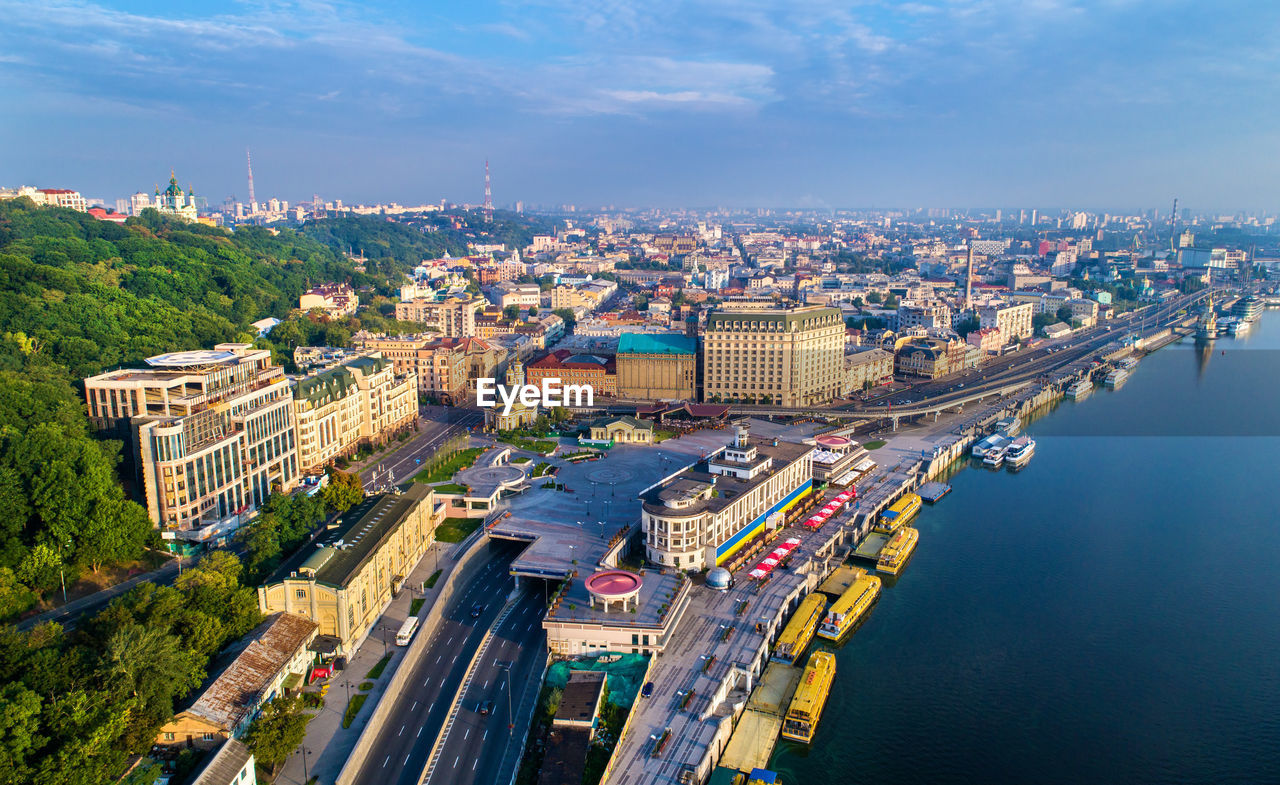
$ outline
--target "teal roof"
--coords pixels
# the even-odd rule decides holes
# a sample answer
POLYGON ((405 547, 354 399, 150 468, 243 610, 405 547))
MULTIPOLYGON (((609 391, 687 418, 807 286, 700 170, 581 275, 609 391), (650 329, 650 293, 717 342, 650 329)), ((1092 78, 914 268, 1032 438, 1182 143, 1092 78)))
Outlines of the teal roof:
POLYGON ((294 396, 296 400, 305 400, 317 406, 345 397, 350 389, 356 385, 355 378, 346 368, 340 366, 316 375, 307 377, 298 381, 294 396))
POLYGON ((688 336, 676 334, 659 334, 623 333, 619 339, 617 353, 688 355, 696 355, 696 339, 688 336))

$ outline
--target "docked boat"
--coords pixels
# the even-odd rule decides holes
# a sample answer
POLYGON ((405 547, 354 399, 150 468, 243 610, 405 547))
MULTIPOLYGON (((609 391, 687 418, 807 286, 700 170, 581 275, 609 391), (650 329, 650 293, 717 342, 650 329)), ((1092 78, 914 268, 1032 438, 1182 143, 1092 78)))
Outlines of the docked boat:
POLYGON ((830 606, 818 627, 817 636, 837 642, 852 629, 877 600, 881 590, 882 582, 879 577, 865 573, 858 577, 842 595, 830 606))
POLYGON ((1232 309, 1232 313, 1242 321, 1250 323, 1259 319, 1264 308, 1264 301, 1259 297, 1254 295, 1249 295, 1236 301, 1232 309))
POLYGON ((918 539, 918 531, 910 527, 904 527, 897 532, 883 547, 879 555, 877 565, 878 570, 896 576, 905 566, 916 546, 918 539))
POLYGON ((1238 337, 1248 334, 1251 328, 1251 322, 1247 321, 1242 318, 1237 318, 1228 322, 1227 327, 1228 334, 1233 337, 1238 337))
POLYGON ((836 662, 834 654, 827 651, 816 651, 811 655, 785 716, 781 734, 783 738, 808 744, 812 741, 835 676, 836 662))
POLYGON ((1138 366, 1139 360, 1135 357, 1130 356, 1123 359, 1117 363, 1118 367, 1127 371, 1131 371, 1138 366))
POLYGON ((813 637, 817 626, 823 619, 826 613, 827 598, 818 592, 812 592, 803 599, 780 636, 771 659, 778 662, 793 664, 802 657, 813 637))
POLYGON ((989 468, 998 468, 1003 464, 1008 447, 988 451, 983 459, 983 465, 989 468))
POLYGON ((890 534, 895 532, 915 516, 921 508, 921 498, 917 494, 908 493, 882 512, 873 526, 873 531, 890 534))
POLYGON ((1028 436, 1022 436, 1015 440, 1006 451, 1004 458, 1010 469, 1019 469, 1026 465, 1034 455, 1036 442, 1028 436))
POLYGON ((1015 416, 1003 418, 995 423, 995 429, 996 433, 1001 434, 1009 438, 1016 436, 1020 429, 1021 425, 1020 417, 1015 416))
POLYGON ((1094 388, 1092 380, 1088 378, 1084 378, 1074 383, 1067 388, 1065 392, 1066 396, 1074 401, 1079 401, 1091 394, 1094 388))
POLYGON ((1107 388, 1112 389, 1117 389, 1123 385, 1129 376, 1129 372, 1121 368, 1116 368, 1109 372, 1105 378, 1104 383, 1107 388))
POLYGON ((1010 441, 1008 437, 997 433, 988 436, 976 443, 971 450, 973 457, 980 459, 984 459, 989 451, 1002 449, 1007 446, 1010 441))

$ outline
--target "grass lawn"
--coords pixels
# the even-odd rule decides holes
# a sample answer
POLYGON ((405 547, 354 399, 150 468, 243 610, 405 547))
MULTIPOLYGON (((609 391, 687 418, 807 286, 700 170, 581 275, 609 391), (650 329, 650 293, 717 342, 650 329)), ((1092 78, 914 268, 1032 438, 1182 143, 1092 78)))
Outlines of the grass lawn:
POLYGON ((414 477, 414 481, 425 483, 441 482, 451 480, 454 474, 461 469, 471 466, 484 450, 483 448, 469 448, 460 451, 448 459, 436 465, 423 469, 414 477))
POLYGON ((516 447, 540 454, 546 454, 555 450, 557 446, 556 441, 532 439, 512 436, 500 436, 498 440, 516 447))
POLYGON ((470 489, 468 485, 457 483, 448 483, 442 485, 434 486, 436 492, 447 494, 466 494, 470 489))
POLYGON ((884 440, 876 440, 867 442, 862 445, 865 449, 869 450, 873 450, 878 449, 886 445, 888 443, 884 440))
POLYGON ((371 690, 375 683, 371 681, 363 681, 358 687, 359 691, 366 692, 371 690))
POLYGON ((366 675, 365 679, 377 679, 384 671, 392 655, 387 654, 375 664, 366 675))
POLYGON ((442 574, 442 570, 438 569, 424 582, 424 588, 427 589, 433 588, 436 583, 442 574))
POLYGON ((541 477, 549 474, 552 469, 552 465, 547 462, 538 462, 535 466, 532 473, 532 477, 541 477))
POLYGON ((412 600, 409 615, 412 616, 418 616, 421 609, 426 600, 420 598, 412 600))
POLYGON ((357 714, 368 697, 364 694, 357 694, 352 697, 345 711, 342 723, 343 728, 349 728, 357 714))
POLYGON ((511 463, 521 465, 531 462, 531 459, 525 456, 519 456, 511 460, 511 463))
POLYGON ((654 436, 653 436, 655 443, 659 443, 668 439, 675 438, 679 435, 676 431, 664 429, 658 429, 654 431, 654 436))
POLYGON ((462 541, 479 527, 483 519, 479 518, 457 518, 451 517, 445 519, 436 530, 435 537, 437 541, 455 543, 462 541))

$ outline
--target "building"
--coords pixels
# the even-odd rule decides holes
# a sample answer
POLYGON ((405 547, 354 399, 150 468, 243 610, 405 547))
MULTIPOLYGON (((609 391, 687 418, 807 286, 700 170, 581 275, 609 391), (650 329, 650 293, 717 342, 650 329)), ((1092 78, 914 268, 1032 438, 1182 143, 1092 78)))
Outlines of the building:
POLYGON ((1004 345, 999 328, 987 327, 971 331, 966 338, 966 342, 970 345, 985 353, 995 353, 1000 351, 1004 345))
POLYGON ((526 373, 529 384, 542 386, 543 380, 558 379, 562 385, 590 385, 594 395, 616 396, 617 392, 616 362, 614 357, 593 354, 573 353, 565 348, 550 353, 527 366, 526 373))
MULTIPOLYGON (((491 432, 516 430, 533 424, 539 415, 538 405, 527 406, 517 397, 508 411, 502 406, 488 407, 484 409, 486 430, 491 432)), ((519 361, 512 361, 508 366, 505 376, 504 384, 508 390, 521 388, 526 382, 524 365, 519 361)))
POLYGON ((67 189, 45 188, 36 188, 29 186, 22 186, 12 190, 0 190, 0 199, 19 198, 25 197, 31 199, 36 205, 61 207, 87 213, 88 206, 86 201, 78 191, 67 189))
POLYGON ((521 284, 504 281, 493 286, 489 291, 490 301, 501 308, 513 305, 522 309, 535 308, 541 305, 541 292, 538 284, 531 283, 521 284))
POLYGON ((443 507, 437 505, 432 487, 415 483, 408 491, 371 496, 343 516, 315 549, 305 548, 285 562, 258 590, 259 608, 265 613, 287 612, 305 617, 317 623, 320 635, 332 638, 337 653, 349 654, 357 648, 434 539, 435 528, 443 518, 443 507))
POLYGON ((235 739, 228 739, 195 773, 190 785, 257 785, 255 758, 245 745, 235 739))
POLYGON ((952 313, 950 307, 943 302, 933 304, 903 304, 898 307, 896 314, 897 327, 898 331, 918 327, 928 329, 932 328, 949 329, 952 325, 952 313))
POLYGON ((592 280, 578 286, 562 284, 555 287, 551 290, 551 309, 582 307, 592 312, 602 307, 617 290, 617 285, 614 281, 602 280, 592 280))
POLYGON ((1033 331, 1032 320, 1037 307, 1031 303, 1015 304, 998 304, 979 308, 979 323, 981 328, 997 328, 1000 332, 1002 346, 1032 337, 1033 331))
POLYGON ((590 740, 594 737, 599 719, 600 710, 604 700, 608 674, 602 671, 571 671, 552 722, 553 727, 576 728, 586 731, 590 740))
POLYGON ((145 494, 148 513, 166 538, 209 543, 221 542, 241 524, 244 514, 260 507, 271 492, 292 490, 299 477, 294 425, 292 388, 281 368, 272 364, 270 350, 232 343, 216 345, 212 351, 176 352, 147 358, 148 368, 115 370, 84 380, 89 417, 104 434, 124 441, 145 494))
POLYGON ((476 313, 484 308, 485 300, 468 295, 464 296, 439 296, 418 297, 406 302, 396 303, 396 320, 421 323, 433 329, 441 336, 454 337, 470 337, 476 334, 476 313))
POLYGON ((327 283, 308 290, 299 297, 299 309, 305 312, 320 310, 327 316, 331 318, 339 318, 354 314, 358 308, 358 297, 350 285, 343 283, 327 283))
POLYGON ((622 333, 619 338, 616 358, 617 388, 619 397, 667 400, 696 400, 697 338, 676 334, 650 334, 622 333))
POLYGON ((388 336, 362 332, 353 337, 355 345, 363 349, 375 351, 391 361, 397 375, 412 373, 416 376, 418 393, 422 396, 449 405, 454 405, 465 400, 468 383, 468 361, 466 345, 462 339, 440 337, 433 333, 402 336, 388 336))
POLYGON ((842 392, 846 395, 868 390, 892 378, 894 373, 894 354, 879 348, 871 348, 845 356, 845 374, 842 392))
POLYGON ((723 564, 767 530, 781 527, 787 511, 812 490, 812 446, 784 442, 762 443, 751 439, 746 421, 735 422, 736 436, 734 443, 642 493, 642 532, 649 561, 681 570, 699 570, 723 564))
POLYGON ((895 355, 895 371, 898 375, 922 377, 928 379, 935 379, 962 368, 963 364, 963 355, 959 364, 953 364, 947 341, 934 338, 914 338, 899 347, 895 355))
POLYGON ((844 359, 845 326, 839 308, 816 306, 801 306, 785 309, 715 311, 708 315, 703 341, 703 397, 710 402, 746 401, 787 406, 803 406, 827 403, 840 394, 844 379, 844 359))
POLYGON ((611 446, 617 444, 652 444, 654 431, 652 422, 628 416, 598 418, 589 424, 589 439, 583 439, 584 443, 604 444, 611 446))
POLYGON ((159 746, 214 749, 229 739, 241 737, 264 705, 286 690, 300 684, 314 658, 308 647, 317 636, 318 625, 311 620, 295 614, 275 612, 248 636, 249 642, 230 664, 205 687, 191 705, 180 711, 160 729, 156 742, 159 746))
POLYGON ((418 389, 416 373, 396 374, 393 362, 375 354, 352 358, 334 368, 298 380, 293 395, 299 466, 303 473, 318 471, 334 458, 354 453, 361 444, 381 443, 418 419, 418 389))

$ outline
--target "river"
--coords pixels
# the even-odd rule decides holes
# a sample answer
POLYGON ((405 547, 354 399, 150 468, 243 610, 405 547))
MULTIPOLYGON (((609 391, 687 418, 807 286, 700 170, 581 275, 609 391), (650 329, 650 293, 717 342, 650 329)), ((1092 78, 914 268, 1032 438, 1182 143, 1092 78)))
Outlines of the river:
POLYGON ((781 741, 772 761, 785 783, 1280 783, 1280 528, 1276 511, 1280 482, 1280 312, 1268 311, 1244 339, 1222 338, 1207 351, 1186 340, 1147 357, 1118 392, 1100 388, 1084 402, 1063 402, 1026 428, 1039 444, 1033 461, 1019 474, 970 466, 951 479, 952 493, 919 515, 920 545, 898 581, 889 580, 871 618, 838 652, 837 678, 811 749, 781 741))

